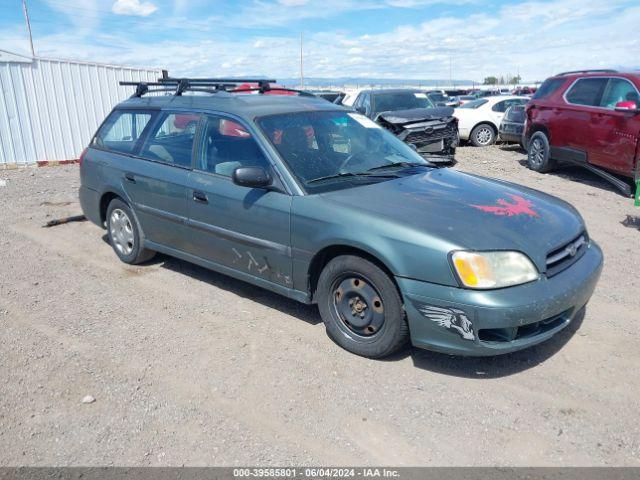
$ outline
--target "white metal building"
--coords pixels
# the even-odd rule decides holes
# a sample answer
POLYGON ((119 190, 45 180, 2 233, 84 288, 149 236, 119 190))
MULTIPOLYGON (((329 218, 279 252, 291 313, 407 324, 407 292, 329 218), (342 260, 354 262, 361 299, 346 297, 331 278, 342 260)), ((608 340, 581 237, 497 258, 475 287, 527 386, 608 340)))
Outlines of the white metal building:
POLYGON ((161 75, 161 69, 147 69, 69 60, 62 60, 37 57, 33 58, 0 50, 0 169, 43 162, 74 160, 78 158, 97 128, 114 105, 131 95, 134 87, 119 87, 119 81, 156 81, 161 75))

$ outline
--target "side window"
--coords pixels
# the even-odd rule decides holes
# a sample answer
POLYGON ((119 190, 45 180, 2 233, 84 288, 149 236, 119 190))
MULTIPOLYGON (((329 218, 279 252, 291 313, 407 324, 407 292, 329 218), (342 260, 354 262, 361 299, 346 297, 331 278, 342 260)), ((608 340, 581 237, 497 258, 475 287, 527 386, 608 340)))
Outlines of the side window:
POLYGON ((363 104, 362 104, 365 110, 365 115, 370 115, 372 111, 371 104, 371 95, 367 93, 367 94, 364 95, 363 104))
POLYGON ((151 160, 158 161, 182 167, 191 167, 192 149, 197 125, 200 119, 201 115, 197 114, 183 113, 164 113, 150 132, 140 153, 140 155, 151 160))
POLYGON ((363 93, 360 93, 357 97, 353 104, 354 108, 357 108, 362 105, 362 103, 364 95, 363 93))
POLYGON ((607 85, 608 79, 599 77, 597 78, 587 78, 579 79, 568 91, 565 96, 567 101, 572 104, 591 106, 599 106, 605 86, 607 85))
POLYGON ((625 101, 632 101, 640 104, 640 100, 637 89, 627 80, 619 78, 611 78, 606 86, 600 106, 611 109, 614 109, 617 103, 625 101))
POLYGON ((510 99, 498 103, 491 109, 497 112, 506 112, 511 106, 518 105, 524 105, 529 101, 526 99, 510 99))
POLYGON ((253 137, 242 125, 232 120, 208 114, 205 119, 199 157, 197 161, 197 168, 204 171, 230 177, 236 168, 252 166, 259 166, 268 170, 270 165, 253 137))
POLYGON ((141 112, 122 110, 116 110, 111 114, 94 139, 93 144, 96 146, 123 153, 132 153, 139 138, 152 117, 151 112, 141 112))
POLYGON ((505 112, 509 105, 508 106, 508 101, 503 101, 495 104, 492 108, 493 111, 498 112, 505 112))

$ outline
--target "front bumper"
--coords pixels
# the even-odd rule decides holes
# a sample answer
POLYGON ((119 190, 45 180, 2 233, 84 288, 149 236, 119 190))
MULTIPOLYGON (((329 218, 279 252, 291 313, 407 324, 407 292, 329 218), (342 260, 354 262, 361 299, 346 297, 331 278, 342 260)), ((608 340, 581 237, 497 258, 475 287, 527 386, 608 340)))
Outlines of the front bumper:
POLYGON ((518 286, 488 291, 464 289, 395 277, 402 293, 409 323, 412 344, 418 347, 445 353, 469 356, 491 356, 520 350, 547 340, 566 327, 589 300, 595 288, 602 269, 603 257, 601 249, 592 241, 583 257, 567 269, 550 278, 543 276, 537 281, 518 286))

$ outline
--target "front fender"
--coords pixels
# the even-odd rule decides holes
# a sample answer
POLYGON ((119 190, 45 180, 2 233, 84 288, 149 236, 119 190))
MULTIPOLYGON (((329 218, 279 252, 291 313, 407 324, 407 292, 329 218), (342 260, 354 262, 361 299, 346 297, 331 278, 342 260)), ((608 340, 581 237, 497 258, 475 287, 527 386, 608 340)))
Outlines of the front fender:
POLYGON ((403 225, 383 217, 374 218, 360 210, 345 208, 336 209, 334 205, 324 201, 321 195, 294 197, 292 204, 291 237, 294 284, 296 289, 306 289, 311 262, 317 253, 328 247, 349 247, 363 251, 380 261, 395 276, 422 280, 444 285, 458 286, 448 260, 448 252, 460 247, 415 229, 408 225, 403 225))

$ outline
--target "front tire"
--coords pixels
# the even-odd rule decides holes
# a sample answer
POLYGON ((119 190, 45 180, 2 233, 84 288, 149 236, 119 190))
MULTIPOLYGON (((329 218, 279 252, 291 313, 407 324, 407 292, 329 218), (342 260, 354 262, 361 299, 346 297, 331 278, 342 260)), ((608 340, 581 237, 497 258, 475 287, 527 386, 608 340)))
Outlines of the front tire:
POLYGON ((392 280, 380 267, 361 257, 352 255, 344 255, 332 259, 321 272, 318 284, 318 306, 329 337, 341 347, 352 353, 369 358, 379 358, 387 356, 397 351, 405 345, 409 336, 409 330, 400 294, 392 280))
POLYGON ((125 263, 130 264, 138 264, 149 260, 155 255, 154 251, 146 249, 142 247, 140 229, 135 216, 128 205, 121 200, 117 198, 111 201, 107 209, 107 230, 110 243, 117 256, 125 263))
POLYGON ((527 164, 530 169, 541 173, 545 173, 551 171, 556 167, 556 163, 550 156, 550 144, 547 136, 543 131, 538 131, 533 134, 529 140, 528 145, 527 164))

